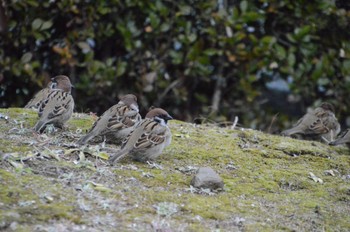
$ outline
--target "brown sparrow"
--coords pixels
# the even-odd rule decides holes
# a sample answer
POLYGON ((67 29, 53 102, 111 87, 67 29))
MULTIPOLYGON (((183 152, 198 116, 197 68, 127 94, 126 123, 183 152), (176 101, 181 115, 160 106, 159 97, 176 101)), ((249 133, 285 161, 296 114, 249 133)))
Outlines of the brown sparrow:
POLYGON ((305 138, 310 139, 323 139, 328 141, 332 141, 335 137, 339 133, 341 129, 336 117, 335 118, 334 110, 333 106, 329 103, 325 102, 318 107, 312 111, 306 114, 297 122, 293 128, 284 131, 280 134, 287 136, 300 135, 305 138))
POLYGON ((111 107, 106 111, 102 115, 93 125, 89 132, 76 143, 81 144, 86 144, 90 140, 96 136, 101 135, 106 135, 106 137, 119 143, 131 132, 135 124, 142 120, 140 115, 136 96, 132 94, 128 94, 123 96, 117 104, 111 107))
POLYGON ((167 124, 167 121, 173 119, 166 111, 160 108, 154 108, 148 112, 144 120, 141 121, 127 137, 123 142, 120 151, 116 154, 111 157, 109 161, 112 164, 127 155, 131 155, 133 159, 139 161, 144 162, 149 160, 153 160, 159 157, 165 147, 167 147, 171 142, 171 132, 167 124))
POLYGON ((46 99, 50 92, 55 86, 52 81, 50 81, 47 86, 35 94, 33 98, 23 107, 26 108, 31 108, 37 110, 39 109, 41 102, 45 99, 46 99))
POLYGON ((340 137, 330 143, 329 144, 329 145, 333 145, 334 147, 334 145, 345 144, 349 147, 350 147, 350 129, 347 129, 340 137))
POLYGON ((40 133, 44 128, 48 124, 54 124, 54 126, 62 128, 65 122, 69 120, 73 112, 74 106, 74 100, 71 94, 71 88, 73 87, 68 77, 63 75, 59 75, 51 79, 54 87, 51 91, 46 99, 42 101, 42 103, 39 108, 38 114, 40 118, 39 119, 34 128, 34 130, 40 133))

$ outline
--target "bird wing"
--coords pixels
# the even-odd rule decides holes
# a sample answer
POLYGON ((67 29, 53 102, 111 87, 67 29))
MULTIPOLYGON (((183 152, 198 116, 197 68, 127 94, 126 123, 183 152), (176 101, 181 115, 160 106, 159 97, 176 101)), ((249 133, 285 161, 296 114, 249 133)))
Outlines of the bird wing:
MULTIPOLYGON (((114 124, 116 124, 119 119, 118 113, 118 109, 119 105, 118 104, 111 107, 102 114, 94 123, 88 132, 86 136, 83 137, 80 141, 84 143, 91 139, 92 138, 98 135, 103 135, 107 133, 112 129, 111 127, 111 120, 114 120, 114 124)), ((119 129, 117 125, 113 129, 115 130, 119 129)))
POLYGON ((322 133, 322 132, 324 129, 324 127, 322 123, 322 119, 324 112, 324 110, 320 108, 316 108, 316 109, 304 115, 297 123, 296 128, 298 128, 300 129, 300 133, 305 134, 317 134, 322 133))
POLYGON ((105 111, 94 123, 90 129, 88 133, 88 134, 94 131, 97 134, 93 136, 96 136, 98 134, 105 132, 107 129, 108 119, 110 114, 113 114, 113 110, 115 106, 112 106, 112 107, 105 111))
POLYGON ((313 122, 313 121, 317 119, 312 113, 307 113, 294 124, 293 127, 287 130, 283 131, 282 132, 281 134, 288 136, 290 136, 294 134, 304 134, 307 129, 309 124, 313 122))
POLYGON ((38 109, 40 106, 42 101, 46 99, 50 92, 50 90, 49 88, 45 88, 41 90, 25 105, 24 109, 25 108, 33 108, 38 109))
POLYGON ((307 131, 306 130, 306 134, 323 134, 327 133, 331 130, 337 131, 340 126, 334 114, 334 113, 331 112, 327 110, 322 110, 317 108, 315 111, 316 120, 311 123, 310 124, 307 131))
POLYGON ((328 132, 330 130, 325 123, 320 117, 319 119, 318 119, 309 125, 308 129, 305 132, 305 134, 324 134, 328 132))
POLYGON ((46 115, 47 119, 52 119, 57 117, 61 115, 67 111, 72 106, 73 100, 73 99, 70 93, 64 92, 60 90, 54 90, 52 91, 51 91, 47 98, 44 100, 40 106, 38 114, 40 115, 38 116, 42 116, 46 115))
POLYGON ((107 128, 112 131, 119 130, 123 128, 128 128, 134 126, 134 124, 138 121, 140 121, 141 117, 138 112, 132 109, 126 105, 121 105, 117 104, 116 106, 115 104, 115 110, 114 108, 113 113, 110 117, 108 121, 107 128))
POLYGON ((136 150, 146 149, 155 146, 164 142, 166 138, 166 134, 167 128, 154 121, 150 119, 144 119, 143 121, 139 122, 139 124, 135 126, 135 127, 122 142, 121 150, 122 149, 138 149, 136 150))
POLYGON ((51 97, 50 97, 53 92, 57 92, 56 91, 52 91, 41 103, 39 107, 38 112, 39 117, 41 117, 43 114, 46 107, 50 101, 51 97))
POLYGON ((122 102, 119 103, 111 107, 102 114, 95 122, 87 134, 77 142, 81 144, 84 144, 94 137, 98 135, 106 135, 110 133, 114 133, 120 130, 134 126, 135 123, 141 121, 141 115, 136 111, 131 109, 126 105, 122 102))
POLYGON ((147 149, 165 142, 166 137, 165 135, 166 131, 166 127, 162 126, 158 123, 154 121, 149 121, 144 127, 144 131, 142 134, 136 142, 134 146, 135 149, 147 149))

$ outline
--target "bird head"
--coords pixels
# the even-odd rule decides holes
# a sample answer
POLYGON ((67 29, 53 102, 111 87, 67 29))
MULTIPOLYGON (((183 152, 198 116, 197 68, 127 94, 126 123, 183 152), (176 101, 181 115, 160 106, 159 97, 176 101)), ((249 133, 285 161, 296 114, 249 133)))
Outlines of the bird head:
POLYGON ((72 87, 74 87, 71 83, 69 78, 68 77, 63 75, 58 75, 60 76, 56 76, 52 78, 51 79, 52 83, 51 88, 56 89, 60 89, 66 92, 70 92, 72 87))
POLYGON ((327 102, 323 102, 320 106, 322 108, 325 110, 326 110, 330 111, 334 113, 335 111, 334 107, 331 103, 327 102))
POLYGON ((169 115, 166 111, 160 108, 153 108, 146 114, 146 118, 152 119, 157 122, 161 124, 162 124, 166 125, 168 121, 173 119, 173 117, 169 115))
POLYGON ((120 99, 120 102, 122 102, 133 110, 139 112, 139 107, 137 101, 137 97, 135 95, 131 94, 128 94, 124 96, 120 99))

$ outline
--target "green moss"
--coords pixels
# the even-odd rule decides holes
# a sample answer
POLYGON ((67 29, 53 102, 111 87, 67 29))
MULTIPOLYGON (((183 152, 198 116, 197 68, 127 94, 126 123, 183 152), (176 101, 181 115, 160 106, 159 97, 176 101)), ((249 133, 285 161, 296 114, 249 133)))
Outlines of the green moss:
POLYGON ((5 115, 8 116, 10 120, 12 119, 16 119, 18 123, 23 122, 23 125, 30 128, 34 126, 38 118, 37 112, 33 111, 35 110, 21 108, 17 108, 1 109, 0 107, 0 113, 5 115))
POLYGON ((72 118, 67 122, 67 124, 70 130, 74 130, 79 129, 83 131, 84 132, 90 129, 94 122, 93 118, 84 114, 74 114, 72 118))
POLYGON ((37 116, 37 112, 34 111, 34 110, 22 108, 0 108, 0 113, 4 114, 12 118, 16 118, 20 115, 23 115, 27 117, 27 118, 31 118, 37 116))
POLYGON ((30 147, 27 146, 20 143, 21 142, 16 142, 10 143, 9 144, 8 139, 0 139, 0 151, 4 152, 5 153, 12 153, 17 152, 21 154, 26 152, 29 151, 30 151, 30 147))
POLYGON ((68 219, 75 222, 80 222, 80 216, 75 213, 75 209, 70 203, 70 199, 61 201, 58 197, 54 202, 46 202, 44 195, 48 193, 55 195, 65 192, 59 184, 53 184, 49 181, 39 176, 34 176, 30 174, 21 175, 23 174, 13 173, 0 169, 0 178, 2 185, 0 189, 0 224, 9 223, 16 220, 19 223, 34 223, 37 221, 43 221, 47 222, 51 220, 58 220, 62 218, 68 219))

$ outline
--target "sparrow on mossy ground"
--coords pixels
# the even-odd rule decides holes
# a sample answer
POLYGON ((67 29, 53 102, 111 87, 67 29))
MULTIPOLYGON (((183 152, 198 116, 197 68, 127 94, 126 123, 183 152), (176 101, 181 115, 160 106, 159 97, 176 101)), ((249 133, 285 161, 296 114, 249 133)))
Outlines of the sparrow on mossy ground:
POLYGON ((38 114, 40 118, 34 127, 34 130, 40 133, 42 132, 47 124, 52 124, 56 127, 63 128, 63 125, 71 118, 74 108, 74 100, 71 94, 71 88, 73 87, 68 77, 63 75, 59 75, 51 79, 53 88, 45 99, 41 102, 39 109, 38 114))
POLYGON ((326 142, 333 141, 334 139, 339 133, 341 129, 340 125, 334 113, 334 107, 330 103, 324 102, 320 106, 313 110, 307 113, 295 124, 293 128, 283 131, 280 135, 289 136, 293 136, 297 137, 300 136, 304 139, 319 140, 326 140, 326 142))
POLYGON ((142 119, 139 113, 139 109, 136 96, 132 94, 128 94, 123 96, 117 104, 111 107, 106 111, 102 115, 93 125, 87 134, 78 140, 77 144, 81 145, 85 144, 95 137, 98 136, 106 136, 107 139, 113 143, 120 144, 123 139, 130 133, 135 125, 142 120, 142 119))
POLYGON ((143 162, 150 161, 157 159, 161 154, 165 147, 171 144, 171 132, 167 124, 168 120, 174 119, 166 111, 160 108, 152 108, 147 114, 144 120, 141 121, 127 137, 123 142, 120 151, 114 155, 109 159, 111 165, 124 157, 129 155, 133 159, 137 161, 143 162))

